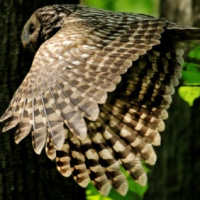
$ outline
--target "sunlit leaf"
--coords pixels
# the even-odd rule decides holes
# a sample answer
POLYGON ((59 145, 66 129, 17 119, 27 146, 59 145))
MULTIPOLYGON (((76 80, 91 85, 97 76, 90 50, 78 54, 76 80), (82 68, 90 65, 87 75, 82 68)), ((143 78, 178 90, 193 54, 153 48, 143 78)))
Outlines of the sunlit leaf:
POLYGON ((200 96, 200 87, 182 86, 184 87, 180 87, 178 91, 181 98, 185 101, 191 106, 193 105, 194 100, 200 96))

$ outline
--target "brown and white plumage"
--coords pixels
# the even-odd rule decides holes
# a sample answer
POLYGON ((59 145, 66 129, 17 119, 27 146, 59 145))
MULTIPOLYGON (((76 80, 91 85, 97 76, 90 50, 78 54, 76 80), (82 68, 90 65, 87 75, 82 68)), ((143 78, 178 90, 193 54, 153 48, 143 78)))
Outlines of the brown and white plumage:
POLYGON ((107 195, 112 186, 122 195, 126 194, 128 186, 125 176, 120 169, 121 164, 139 184, 145 185, 147 178, 141 163, 141 159, 151 165, 156 163, 156 155, 152 146, 160 144, 160 136, 159 132, 164 130, 164 119, 168 118, 167 111, 171 102, 171 97, 181 75, 182 49, 180 42, 185 42, 193 40, 200 40, 200 29, 173 24, 161 19, 157 19, 146 15, 126 13, 118 13, 90 8, 78 5, 53 5, 36 10, 24 27, 22 38, 23 45, 37 50, 30 71, 14 95, 8 108, 2 117, 1 121, 9 119, 2 131, 6 131, 17 126, 15 140, 17 144, 31 132, 33 148, 39 155, 44 147, 49 158, 55 159, 58 171, 66 177, 72 175, 79 185, 86 187, 90 180, 102 194, 107 195))

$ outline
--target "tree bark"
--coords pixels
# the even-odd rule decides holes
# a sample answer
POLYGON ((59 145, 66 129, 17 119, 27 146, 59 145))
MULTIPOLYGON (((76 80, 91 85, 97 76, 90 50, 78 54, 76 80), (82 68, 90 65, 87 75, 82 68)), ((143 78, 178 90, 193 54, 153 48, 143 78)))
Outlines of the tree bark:
POLYGON ((160 16, 168 20, 173 22, 177 22, 182 24, 191 25, 192 19, 192 15, 193 11, 192 6, 192 1, 194 0, 186 0, 188 1, 182 0, 163 0, 165 1, 160 1, 160 16))
MULTIPOLYGON (((200 195, 200 189, 199 191, 200 181, 198 177, 200 173, 200 162, 199 158, 200 146, 200 137, 199 133, 200 127, 199 120, 200 122, 200 99, 197 99, 192 107, 189 107, 188 104, 182 101, 177 93, 173 97, 173 101, 169 111, 169 118, 166 122, 166 130, 162 134, 162 143, 161 147, 157 148, 158 161, 149 174, 149 189, 145 196, 145 200, 153 199, 154 200, 167 200, 171 199, 182 200, 186 200, 190 199, 194 200, 198 200, 200 195)), ((191 1, 179 0, 166 0, 161 2, 161 17, 163 17, 170 21, 178 22, 183 24, 192 25, 199 19, 200 1, 198 0, 191 1)))
POLYGON ((193 20, 192 21, 194 26, 199 27, 200 27, 200 0, 193 0, 193 8, 192 6, 193 10, 193 20))
MULTIPOLYGON (((74 182, 72 178, 64 178, 58 173, 55 166, 55 162, 50 161, 47 157, 44 152, 39 157, 35 154, 32 148, 30 136, 22 141, 18 146, 14 142, 14 130, 5 133, 1 133, 0 142, 0 200, 51 200, 60 199, 58 200, 66 199, 64 200, 76 199, 85 200, 85 191, 74 182)), ((63 0, 42 0, 44 1, 37 0, 33 1, 17 0, 12 0, 8 1, 0 1, 0 11, 1 15, 0 26, 0 83, 0 114, 3 114, 13 94, 22 81, 29 69, 34 55, 30 52, 23 49, 20 40, 21 31, 25 22, 36 9, 48 4, 61 3, 78 3, 78 0, 73 0, 69 1, 63 0)), ((0 123, 0 130, 2 130, 4 123, 0 123)))

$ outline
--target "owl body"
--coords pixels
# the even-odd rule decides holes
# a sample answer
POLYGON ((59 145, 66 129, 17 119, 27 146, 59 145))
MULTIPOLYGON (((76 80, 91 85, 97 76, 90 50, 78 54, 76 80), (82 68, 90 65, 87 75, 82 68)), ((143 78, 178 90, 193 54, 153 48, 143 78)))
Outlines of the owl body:
POLYGON ((164 120, 168 117, 167 110, 171 102, 171 97, 181 75, 181 67, 183 50, 181 42, 200 40, 200 29, 179 25, 146 15, 127 13, 118 13, 77 5, 53 5, 36 10, 24 27, 22 34, 22 44, 35 50, 36 52, 31 69, 16 92, 1 120, 10 119, 6 124, 3 132, 17 126, 15 140, 17 144, 31 132, 33 149, 39 154, 44 147, 48 158, 56 161, 56 165, 59 172, 66 177, 72 175, 79 185, 86 187, 91 179, 97 189, 104 195, 108 194, 112 186, 122 195, 126 194, 128 187, 126 178, 120 169, 121 165, 140 185, 145 185, 147 180, 146 174, 140 160, 152 165, 156 163, 156 155, 152 146, 160 144, 160 136, 159 132, 164 130, 164 120))

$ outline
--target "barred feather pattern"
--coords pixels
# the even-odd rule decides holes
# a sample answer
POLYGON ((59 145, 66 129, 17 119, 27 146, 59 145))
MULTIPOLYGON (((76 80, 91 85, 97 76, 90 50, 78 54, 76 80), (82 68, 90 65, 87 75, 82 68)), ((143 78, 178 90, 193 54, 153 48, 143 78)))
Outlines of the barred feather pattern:
POLYGON ((51 160, 55 160, 58 171, 65 177, 72 175, 75 181, 82 187, 86 187, 91 179, 94 185, 103 195, 107 195, 113 186, 121 195, 125 195, 129 187, 125 176, 120 169, 120 165, 141 185, 146 185, 147 177, 142 165, 142 160, 150 165, 154 165, 156 161, 156 154, 152 146, 160 145, 160 132, 164 130, 165 126, 163 121, 168 117, 167 111, 171 102, 171 97, 181 75, 182 51, 181 41, 199 39, 200 30, 190 27, 186 27, 167 22, 162 19, 157 19, 146 15, 126 13, 117 13, 90 8, 78 5, 54 5, 39 9, 33 14, 24 27, 22 35, 22 42, 25 46, 29 45, 33 48, 39 48, 36 53, 30 71, 14 95, 8 108, 0 120, 10 119, 5 125, 3 131, 6 131, 17 126, 15 140, 17 144, 31 132, 33 149, 39 155, 44 147, 46 154, 51 160), (34 26, 34 31, 30 32, 30 27, 34 26))

